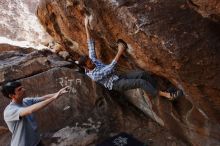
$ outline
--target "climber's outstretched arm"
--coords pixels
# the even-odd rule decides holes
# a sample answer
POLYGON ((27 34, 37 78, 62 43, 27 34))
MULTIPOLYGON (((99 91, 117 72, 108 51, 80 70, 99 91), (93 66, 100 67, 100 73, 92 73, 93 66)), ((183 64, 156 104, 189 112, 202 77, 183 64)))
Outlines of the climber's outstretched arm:
POLYGON ((89 19, 87 15, 85 18, 85 26, 87 39, 89 41, 91 38, 90 39, 91 35, 90 37, 89 24, 89 19))
POLYGON ((91 38, 89 28, 89 19, 87 15, 85 18, 85 27, 86 31, 87 41, 89 52, 89 56, 91 60, 95 62, 97 59, 96 53, 95 50, 95 44, 93 39, 91 38))
POLYGON ((125 47, 123 44, 119 43, 118 46, 118 51, 113 61, 114 61, 118 62, 119 60, 126 48, 125 47))

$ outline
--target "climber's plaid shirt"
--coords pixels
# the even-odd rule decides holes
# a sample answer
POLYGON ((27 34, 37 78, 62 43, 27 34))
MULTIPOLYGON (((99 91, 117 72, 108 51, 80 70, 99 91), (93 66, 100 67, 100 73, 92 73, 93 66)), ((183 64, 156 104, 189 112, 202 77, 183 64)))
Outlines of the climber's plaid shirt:
POLYGON ((119 79, 120 78, 116 75, 114 70, 117 64, 118 63, 114 60, 109 64, 107 65, 103 63, 99 60, 98 60, 96 56, 95 49, 94 41, 91 39, 86 43, 88 43, 89 55, 90 58, 96 66, 92 71, 86 71, 86 74, 92 79, 103 85, 110 90, 112 90, 113 82, 114 81, 119 79))

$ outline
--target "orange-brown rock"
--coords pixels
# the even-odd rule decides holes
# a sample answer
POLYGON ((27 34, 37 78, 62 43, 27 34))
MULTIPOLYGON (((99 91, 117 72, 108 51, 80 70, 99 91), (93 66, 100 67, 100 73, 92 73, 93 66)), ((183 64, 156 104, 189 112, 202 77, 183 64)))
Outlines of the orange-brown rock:
POLYGON ((220 1, 216 0, 187 0, 189 5, 204 17, 209 18, 210 18, 215 21, 220 21, 220 1))
MULTIPOLYGON (((42 0, 37 12, 38 17, 44 27, 51 36, 58 42, 72 55, 74 59, 77 59, 76 54, 88 54, 84 25, 84 13, 90 14, 92 32, 92 36, 96 41, 96 45, 98 57, 108 64, 115 54, 114 42, 119 38, 126 40, 129 45, 129 50, 119 64, 122 64, 123 70, 127 70, 130 68, 140 68, 144 70, 152 72, 163 85, 164 89, 168 86, 172 85, 181 88, 184 92, 185 96, 174 103, 169 102, 161 98, 156 100, 153 104, 153 110, 163 122, 165 127, 184 140, 196 146, 219 145, 220 125, 220 118, 219 114, 220 110, 220 102, 219 98, 220 94, 220 59, 220 54, 219 50, 220 42, 220 33, 219 24, 213 22, 206 19, 191 9, 185 1, 177 0, 165 0, 137 1, 131 0, 127 1, 123 0, 86 0, 82 1, 56 0, 42 0)), ((218 16, 218 7, 215 12, 218 16)), ((138 101, 134 102, 136 106, 138 101)))

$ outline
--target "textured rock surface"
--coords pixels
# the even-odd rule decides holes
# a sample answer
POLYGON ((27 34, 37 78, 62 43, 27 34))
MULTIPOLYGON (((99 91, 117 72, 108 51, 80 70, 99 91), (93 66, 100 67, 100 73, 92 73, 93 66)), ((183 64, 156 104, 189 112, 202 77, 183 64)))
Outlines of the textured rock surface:
MULTIPOLYGON (((151 142, 153 146, 159 146, 175 144, 181 146, 186 146, 186 143, 171 135, 170 132, 148 118, 126 101, 124 96, 116 93, 110 93, 102 87, 94 82, 92 82, 87 76, 75 71, 79 69, 74 65, 70 65, 53 54, 46 51, 34 51, 31 49, 16 48, 11 46, 3 46, 1 52, 1 73, 7 70, 7 74, 14 74, 14 76, 6 76, 0 80, 0 85, 4 80, 8 80, 13 77, 14 80, 19 79, 26 89, 26 97, 39 96, 54 92, 64 86, 68 85, 72 87, 70 92, 68 94, 64 95, 47 107, 36 114, 40 132, 42 133, 42 139, 46 146, 62 146, 66 145, 71 146, 89 146, 94 145, 102 141, 106 138, 114 135, 123 131, 134 135, 138 139, 144 142, 151 142), (16 74, 15 70, 18 68, 23 71, 23 74, 16 74), (33 62, 37 62, 28 67, 25 66, 30 63, 30 59, 33 62), (50 64, 45 63, 45 60, 50 60, 50 64), (12 67, 8 68, 11 64, 12 67), (28 70, 24 68, 30 68, 28 70)), ((0 120, 0 145, 8 145, 10 141, 11 136, 2 117, 0 120)), ((0 92, 0 104, 1 118, 4 109, 9 102, 9 100, 2 97, 0 92)))
MULTIPOLYGON (((65 66, 71 64, 68 62, 66 62, 62 60, 62 59, 48 51, 47 50, 37 51, 31 48, 22 48, 4 44, 6 45, 1 45, 0 50, 0 84, 1 84, 5 81, 12 80, 16 80, 29 77, 42 72, 50 69, 54 67, 65 66)), ((0 106, 0 110, 3 111, 3 110, 8 102, 7 103, 8 100, 4 98, 1 98, 0 106)), ((2 118, 0 118, 0 123, 4 123, 2 118)), ((1 117, 3 117, 3 112, 1 112, 1 117)))
POLYGON ((30 49, 19 48, 19 50, 13 50, 13 46, 8 45, 5 49, 1 48, 1 52, 0 57, 0 83, 4 82, 4 81, 17 79, 22 78, 36 74, 54 67, 62 66, 70 64, 70 63, 64 61, 56 55, 52 55, 51 51, 46 50, 38 51, 34 51, 30 49), (9 51, 4 51, 4 50, 8 50, 9 51))
POLYGON ((204 17, 206 17, 210 18, 215 21, 220 21, 220 1, 218 0, 187 0, 189 5, 198 12, 204 17))
MULTIPOLYGON (((219 114, 220 110, 219 106, 220 86, 220 63, 219 59, 220 55, 219 49, 220 43, 220 30, 219 25, 204 18, 189 8, 187 3, 184 1, 160 0, 146 1, 142 0, 138 1, 110 0, 79 1, 53 0, 42 0, 37 12, 38 17, 50 35, 66 49, 72 56, 76 56, 76 52, 80 54, 87 53, 85 32, 83 22, 84 17, 83 15, 85 11, 91 14, 90 19, 91 19, 92 35, 96 41, 96 45, 98 57, 108 64, 115 54, 115 50, 113 42, 118 38, 122 38, 128 42, 129 48, 126 57, 122 58, 121 63, 121 69, 126 70, 130 68, 139 68, 152 72, 161 84, 160 88, 165 90, 169 86, 175 86, 183 89, 185 96, 173 104, 161 98, 152 100, 152 109, 159 117, 163 122, 165 127, 169 129, 184 140, 196 146, 219 145, 220 118, 219 114)), ((132 101, 136 106, 138 101, 132 101)))
MULTIPOLYGON (((58 144, 56 144, 52 143, 52 146, 59 146, 70 145, 85 146, 93 144, 98 138, 97 134, 93 132, 94 133, 89 134, 89 129, 79 127, 75 127, 69 128, 71 127, 66 127, 53 134, 52 138, 58 138, 58 144)), ((92 122, 91 125, 93 124, 92 122)))
POLYGON ((10 132, 9 132, 8 128, 4 127, 5 126, 0 126, 0 137, 1 135, 0 141, 2 146, 8 145, 11 138, 10 132))
POLYGON ((35 14, 36 8, 39 2, 39 0, 32 1, 32 2, 25 0, 1 0, 0 3, 0 12, 1 10, 0 19, 1 19, 0 23, 0 42, 2 42, 1 37, 3 37, 14 40, 15 41, 26 41, 38 46, 40 42, 41 43, 48 43, 48 41, 52 38, 48 35, 40 24, 35 14))

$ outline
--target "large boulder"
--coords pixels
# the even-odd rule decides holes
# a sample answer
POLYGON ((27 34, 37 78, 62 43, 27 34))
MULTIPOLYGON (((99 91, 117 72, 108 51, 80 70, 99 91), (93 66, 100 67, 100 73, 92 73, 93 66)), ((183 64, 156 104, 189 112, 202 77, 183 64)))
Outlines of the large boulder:
MULTIPOLYGON (((71 86, 70 92, 64 95, 42 110, 36 113, 36 117, 43 142, 47 145, 54 146, 61 146, 65 145, 74 146, 90 146, 101 142, 106 138, 113 136, 122 131, 132 134, 138 139, 146 143, 149 142, 156 146, 171 145, 173 144, 182 146, 186 146, 186 143, 173 136, 165 129, 146 117, 143 113, 125 100, 125 96, 114 92, 110 92, 101 86, 92 81, 90 78, 79 72, 79 68, 75 64, 71 64, 63 60, 58 56, 46 50, 42 51, 38 51, 31 49, 17 48, 12 46, 2 47, 0 60, 1 64, 1 72, 6 72, 0 82, 1 86, 3 81, 7 81, 11 79, 21 81, 26 90, 26 97, 37 97, 55 92, 66 85, 71 86), (19 70, 20 73, 15 72, 19 70)), ((8 145, 12 136, 2 118, 0 120, 0 141, 1 145, 8 145)), ((0 104, 1 118, 3 115, 3 109, 10 103, 9 99, 4 98, 0 92, 0 104)))
MULTIPOLYGON (((6 81, 18 80, 20 79, 29 77, 40 73, 46 71, 55 67, 59 67, 66 66, 70 65, 71 63, 65 61, 60 57, 55 54, 54 54, 48 50, 43 50, 41 51, 35 50, 32 48, 25 48, 14 46, 13 46, 6 44, 1 44, 0 49, 0 85, 6 81)), ((1 97, 3 96, 1 94, 0 110, 3 111, 5 107, 8 103, 9 101, 6 99, 1 97)), ((0 118, 0 123, 2 124, 4 123, 3 118, 0 118)), ((3 117, 3 112, 1 112, 1 117, 3 117)))
MULTIPOLYGON (((122 70, 126 70, 140 68, 146 71, 150 71, 158 80, 162 85, 159 89, 164 90, 171 86, 182 89, 185 96, 179 99, 175 104, 161 98, 151 102, 152 110, 157 116, 157 120, 162 125, 169 129, 184 140, 194 145, 206 146, 207 145, 219 145, 220 111, 219 104, 220 88, 220 62, 219 58, 220 56, 219 49, 220 44, 219 25, 207 19, 205 19, 189 7, 185 1, 181 1, 163 0, 159 1, 155 0, 147 1, 142 0, 138 1, 131 0, 127 1, 121 0, 95 0, 91 1, 87 0, 82 1, 50 0, 42 0, 38 8, 37 13, 39 20, 50 35, 72 55, 81 54, 88 54, 84 24, 84 14, 90 14, 90 21, 92 37, 96 40, 96 45, 98 57, 106 63, 110 62, 115 54, 114 42, 119 38, 123 38, 128 43, 129 47, 127 53, 119 63, 122 70)), ((131 100, 133 104, 142 109, 137 100, 131 100)))
POLYGON ((39 51, 29 48, 24 48, 3 44, 4 45, 1 45, 0 53, 1 51, 0 58, 0 65, 1 63, 0 70, 0 83, 3 83, 4 81, 13 80, 21 78, 23 78, 39 73, 45 71, 54 67, 69 65, 72 63, 70 63, 65 61, 60 57, 52 53, 51 51, 47 50, 43 50, 39 51))

